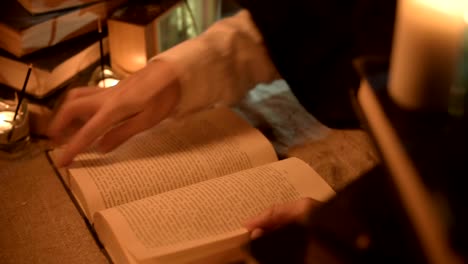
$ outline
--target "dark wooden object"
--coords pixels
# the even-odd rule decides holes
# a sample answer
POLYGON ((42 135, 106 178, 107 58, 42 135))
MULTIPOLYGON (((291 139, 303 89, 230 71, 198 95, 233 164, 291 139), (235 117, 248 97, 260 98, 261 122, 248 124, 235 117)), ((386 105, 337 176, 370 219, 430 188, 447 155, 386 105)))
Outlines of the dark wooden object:
POLYGON ((467 260, 467 215, 465 202, 468 195, 464 190, 463 177, 467 174, 466 135, 467 115, 455 117, 445 113, 410 112, 400 108, 394 104, 387 94, 388 65, 381 61, 359 61, 357 66, 363 77, 357 97, 356 108, 371 135, 383 161, 381 165, 373 169, 345 188, 332 199, 310 215, 310 219, 304 224, 295 224, 279 230, 252 243, 252 253, 262 263, 280 263, 284 261, 291 263, 316 263, 317 251, 324 261, 319 263, 462 263, 467 260))

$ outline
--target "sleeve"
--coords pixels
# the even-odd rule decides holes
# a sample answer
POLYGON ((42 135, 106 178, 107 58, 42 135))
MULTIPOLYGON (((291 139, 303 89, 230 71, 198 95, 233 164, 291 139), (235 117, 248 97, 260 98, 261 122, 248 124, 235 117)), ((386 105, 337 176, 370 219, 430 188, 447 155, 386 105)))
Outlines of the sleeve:
POLYGON ((254 22, 261 33, 271 58, 282 77, 285 79, 300 102, 318 119, 327 126, 339 128, 344 127, 358 126, 357 118, 353 110, 352 95, 359 85, 359 77, 353 67, 353 59, 362 56, 370 56, 389 57, 392 40, 394 14, 396 7, 396 0, 297 0, 293 1, 275 0, 238 0, 239 3, 251 13, 254 22))
POLYGON ((239 101, 249 89, 260 83, 268 83, 280 78, 265 48, 262 37, 252 20, 248 11, 242 10, 232 17, 220 20, 198 37, 184 42, 156 56, 152 60, 164 60, 170 62, 175 69, 181 88, 181 98, 174 115, 179 116, 192 111, 217 104, 233 104, 239 101))

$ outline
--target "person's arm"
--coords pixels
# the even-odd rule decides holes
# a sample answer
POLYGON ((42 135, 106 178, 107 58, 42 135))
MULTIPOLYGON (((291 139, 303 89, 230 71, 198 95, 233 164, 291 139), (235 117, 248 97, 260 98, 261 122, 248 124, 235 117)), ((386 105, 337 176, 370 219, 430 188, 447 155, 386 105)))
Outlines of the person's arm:
POLYGON ((97 140, 102 151, 110 151, 118 146, 134 135, 155 125, 170 116, 182 115, 215 104, 233 104, 242 98, 246 92, 258 83, 272 81, 279 77, 264 47, 262 37, 253 24, 247 11, 242 11, 236 15, 218 22, 199 37, 187 41, 157 56, 143 68, 111 89, 86 88, 74 89, 69 93, 59 108, 49 127, 49 137, 58 144, 66 143, 61 160, 57 161, 59 165, 69 165, 75 156, 97 140))
POLYGON ((246 92, 260 83, 268 83, 280 78, 274 66, 264 45, 262 36, 254 24, 248 11, 242 10, 234 16, 224 19, 216 23, 196 39, 189 40, 155 57, 155 60, 170 62, 176 71, 181 87, 181 99, 175 114, 182 114, 215 104, 224 104, 231 105, 237 102, 244 96, 246 92))

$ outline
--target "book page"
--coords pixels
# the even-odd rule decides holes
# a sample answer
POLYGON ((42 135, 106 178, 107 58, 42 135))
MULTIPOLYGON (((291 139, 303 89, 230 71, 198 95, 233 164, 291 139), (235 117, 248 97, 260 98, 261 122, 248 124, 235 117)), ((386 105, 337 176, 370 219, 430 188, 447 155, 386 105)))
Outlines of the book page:
POLYGON ((92 151, 79 155, 70 170, 70 187, 73 192, 85 207, 86 215, 91 216, 96 211, 175 189, 202 181, 271 162, 277 160, 274 150, 270 143, 260 132, 253 128, 245 121, 227 108, 220 108, 199 113, 187 118, 182 122, 170 122, 150 130, 133 138, 113 152, 103 155, 92 151))
MULTIPOLYGON (((70 188, 70 176, 69 172, 66 168, 62 168, 56 167, 55 168, 66 187, 70 188)), ((61 150, 62 149, 58 148, 47 152, 47 154, 53 164, 55 164, 57 159, 61 154, 60 155, 61 150)))
POLYGON ((172 261, 175 259, 201 257, 205 254, 210 254, 223 248, 232 248, 234 244, 240 245, 248 240, 247 230, 241 227, 243 222, 260 213, 275 204, 296 200, 302 197, 309 197, 321 201, 327 199, 335 193, 328 184, 304 162, 295 158, 285 160, 203 182, 102 211, 96 214, 95 228, 104 245, 110 242, 105 240, 112 234, 113 240, 117 241, 120 249, 107 248, 111 255, 117 255, 124 250, 128 250, 138 261, 153 259, 172 261))

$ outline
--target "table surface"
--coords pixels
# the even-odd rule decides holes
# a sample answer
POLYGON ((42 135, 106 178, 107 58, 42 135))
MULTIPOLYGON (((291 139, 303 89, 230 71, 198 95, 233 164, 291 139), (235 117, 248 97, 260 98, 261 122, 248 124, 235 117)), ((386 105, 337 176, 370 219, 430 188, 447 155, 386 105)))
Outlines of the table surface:
MULTIPOLYGON (((93 236, 84 219, 79 212, 50 163, 45 152, 48 148, 46 140, 33 140, 28 154, 18 159, 11 160, 0 158, 0 229, 0 263, 97 263, 109 263, 108 259, 93 236)), ((277 82, 271 85, 257 87, 239 106, 237 110, 270 138, 280 157, 294 156, 302 159, 311 165, 335 190, 339 190, 363 173, 374 166, 378 161, 377 155, 367 134, 361 130, 332 130, 323 126, 303 109, 293 97, 284 82, 277 82)))

